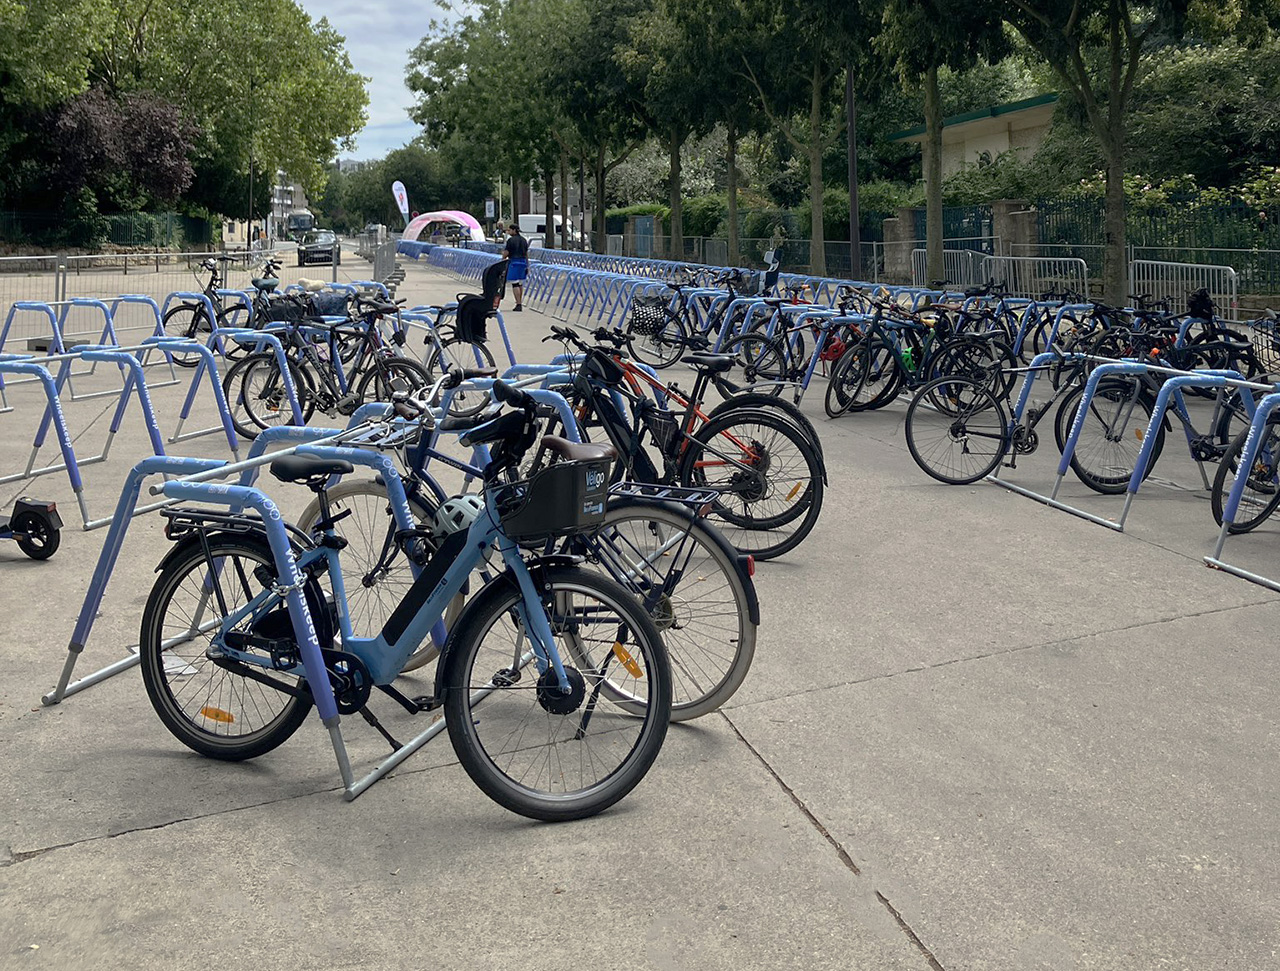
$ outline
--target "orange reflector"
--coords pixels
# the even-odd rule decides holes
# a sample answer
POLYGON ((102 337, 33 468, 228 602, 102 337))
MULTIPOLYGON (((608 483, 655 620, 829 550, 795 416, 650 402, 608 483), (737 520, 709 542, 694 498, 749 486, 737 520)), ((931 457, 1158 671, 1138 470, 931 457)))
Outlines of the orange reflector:
POLYGON ((235 722, 235 717, 230 713, 224 710, 210 706, 201 707, 199 714, 213 721, 225 724, 230 724, 235 722))
POLYGON ((613 649, 614 655, 629 673, 636 678, 643 678, 643 672, 641 668, 629 652, 624 647, 621 642, 615 642, 613 649))
POLYGON ((1145 429, 1139 427, 1135 429, 1135 434, 1136 438, 1140 441, 1144 440, 1145 429))
POLYGON ((788 501, 792 500, 801 490, 803 486, 803 482, 797 482, 793 488, 789 492, 786 497, 787 502, 788 501))

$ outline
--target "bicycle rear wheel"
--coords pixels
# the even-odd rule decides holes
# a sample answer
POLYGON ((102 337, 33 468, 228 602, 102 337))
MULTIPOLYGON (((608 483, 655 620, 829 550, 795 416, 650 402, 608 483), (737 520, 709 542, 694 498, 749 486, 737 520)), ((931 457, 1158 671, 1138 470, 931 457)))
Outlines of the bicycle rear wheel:
POLYGON ((500 580, 489 583, 468 605, 446 644, 443 673, 446 724, 456 755, 472 780, 493 800, 517 814, 546 821, 565 821, 595 815, 620 800, 638 784, 654 762, 666 734, 671 704, 670 669, 660 633, 632 595, 611 580, 578 567, 546 569, 539 592, 570 686, 568 695, 560 692, 553 666, 541 674, 523 621, 524 601, 516 585, 500 580))
POLYGON ((569 548, 582 550, 608 575, 632 591, 649 612, 664 639, 672 670, 672 721, 682 721, 699 717, 721 707, 738 689, 752 664, 758 625, 752 618, 752 599, 736 562, 736 552, 722 535, 681 505, 624 500, 611 502, 599 532, 572 542, 569 548))
MULTIPOLYGON (((1086 486, 1102 494, 1120 494, 1126 490, 1144 442, 1152 412, 1152 400, 1138 381, 1124 378, 1104 378, 1098 385, 1083 422, 1080 435, 1070 461, 1071 468, 1086 486)), ((1060 451, 1065 447, 1084 392, 1083 385, 1064 396, 1055 418, 1055 429, 1060 451)), ((1156 438, 1143 477, 1150 477, 1163 447, 1165 429, 1161 422, 1156 429, 1156 438)))
POLYGON ((821 460, 813 446, 796 426, 775 414, 755 409, 726 413, 707 423, 685 442, 678 480, 686 486, 718 488, 723 497, 713 509, 727 538, 739 552, 761 559, 775 558, 797 547, 812 530, 821 511, 825 483, 821 460))
POLYGON ((964 377, 941 377, 923 386, 916 394, 907 410, 905 428, 907 445, 914 460, 930 476, 946 484, 963 485, 979 481, 996 469, 1009 446, 1009 427, 1004 408, 983 382, 964 377))
POLYGON ((947 485, 966 485, 991 475, 1009 448, 1009 419, 1005 415, 1005 409, 984 383, 965 377, 938 377, 917 391, 906 411, 906 446, 920 468, 947 485))
MULTIPOLYGON (((156 580, 144 609, 139 643, 142 676, 149 699, 165 727, 183 744, 204 756, 231 761, 255 758, 279 746, 298 729, 312 706, 311 695, 287 693, 305 687, 304 679, 268 668, 253 668, 282 687, 276 688, 244 675, 245 664, 222 656, 212 642, 224 616, 211 587, 210 574, 216 574, 227 612, 234 613, 263 591, 276 575, 274 558, 266 542, 240 537, 210 537, 211 572, 201 542, 192 542, 174 556, 156 580)), ((324 647, 331 638, 322 629, 327 618, 316 582, 311 580, 304 591, 324 647)))

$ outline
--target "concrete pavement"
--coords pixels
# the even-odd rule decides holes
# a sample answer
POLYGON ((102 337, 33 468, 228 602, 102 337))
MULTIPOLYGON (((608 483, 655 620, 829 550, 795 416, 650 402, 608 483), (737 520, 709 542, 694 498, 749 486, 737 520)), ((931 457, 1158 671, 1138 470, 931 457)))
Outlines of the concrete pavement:
MULTIPOLYGON (((832 482, 817 530, 795 553, 756 572, 764 616, 753 670, 725 712, 673 728, 653 772, 617 809, 581 824, 535 825, 504 812, 473 787, 441 738, 353 804, 342 803, 328 743, 314 718, 277 752, 243 766, 214 763, 187 752, 160 726, 133 671, 47 710, 38 701, 55 679, 103 534, 67 529, 57 556, 41 565, 0 543, 0 749, 5 807, 0 814, 0 967, 173 967, 190 963, 245 968, 543 967, 1013 969, 1280 967, 1280 849, 1270 831, 1280 789, 1270 633, 1280 619, 1280 596, 1201 566, 1216 531, 1203 498, 1173 488, 1144 489, 1123 536, 987 485, 945 488, 916 469, 901 438, 902 406, 827 422, 817 393, 804 403, 822 435, 832 482)), ((79 673, 119 657, 133 640, 164 542, 155 517, 137 519, 79 673)), ((121 435, 110 462, 85 470, 96 515, 113 503, 125 468, 146 446, 135 421, 121 435)), ((20 410, 0 417, 0 475, 21 465, 37 412, 28 388, 13 391, 20 410)), ((531 311, 506 316, 522 360, 546 359, 545 318, 531 311)), ((410 262, 400 297, 442 299, 465 287, 410 262)), ((1280 573, 1273 527, 1227 546, 1252 567, 1280 573)), ((69 404, 68 419, 87 442, 102 434, 106 401, 69 404)), ((75 519, 65 479, 0 487, 3 510, 21 492, 56 497, 75 519)), ((386 748, 359 720, 346 720, 354 757, 369 766, 386 748)), ((1048 484, 1054 463, 1051 445, 1009 475, 1026 484, 1048 484)), ((1189 460, 1167 447, 1160 476, 1189 485, 1199 479, 1189 460)), ((1069 479, 1064 491, 1108 516, 1120 508, 1069 479)), ((221 456, 226 446, 209 437, 170 450, 221 456)), ((179 388, 155 392, 162 415, 177 410, 179 388)), ((391 730, 408 730, 409 718, 380 705, 391 730)), ((300 509, 306 493, 279 489, 285 508, 300 509)))

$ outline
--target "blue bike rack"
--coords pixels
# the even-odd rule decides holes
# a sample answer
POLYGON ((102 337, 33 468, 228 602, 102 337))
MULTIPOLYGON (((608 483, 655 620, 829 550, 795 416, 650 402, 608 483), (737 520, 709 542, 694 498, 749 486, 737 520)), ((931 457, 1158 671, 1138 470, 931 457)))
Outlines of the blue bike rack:
MULTIPOLYGON (((1248 570, 1223 560, 1223 550, 1238 511, 1249 476, 1238 471, 1223 508, 1222 524, 1213 553, 1203 559, 1206 565, 1274 591, 1280 591, 1280 581, 1248 570)), ((1237 470, 1253 470, 1264 438, 1264 432, 1280 402, 1280 393, 1273 393, 1265 396, 1259 401, 1254 412, 1245 444, 1237 462, 1237 470)))
MULTIPOLYGON (((1247 414, 1254 414, 1253 391, 1270 392, 1276 390, 1271 386, 1247 381, 1236 371, 1203 371, 1191 372, 1135 361, 1120 361, 1085 356, 1081 359, 1099 362, 1087 379, 1068 438, 1064 445, 1052 491, 1045 495, 999 478, 1000 466, 988 477, 987 481, 1051 507, 1118 532, 1123 532, 1132 504, 1146 476, 1160 427, 1172 402, 1182 403, 1182 388, 1193 387, 1240 390, 1247 414), (1091 403, 1102 380, 1114 374, 1162 374, 1168 376, 1159 389, 1126 490, 1126 497, 1118 520, 1108 519, 1059 500, 1057 496, 1068 471, 1091 403)), ((1047 352, 1036 356, 1026 374, 1014 412, 1014 420, 1020 420, 1028 402, 1034 376, 1051 363, 1063 360, 1061 354, 1047 352)), ((1202 466, 1201 475, 1207 489, 1208 481, 1202 466)))
POLYGON ((219 378, 214 352, 208 345, 186 339, 165 337, 149 339, 146 343, 159 349, 171 352, 196 353, 200 359, 188 388, 175 430, 167 440, 171 444, 221 432, 225 435, 230 452, 238 458, 238 441, 231 415, 219 378), (183 426, 190 416, 202 379, 206 374, 220 422, 218 425, 195 431, 182 432, 183 426))

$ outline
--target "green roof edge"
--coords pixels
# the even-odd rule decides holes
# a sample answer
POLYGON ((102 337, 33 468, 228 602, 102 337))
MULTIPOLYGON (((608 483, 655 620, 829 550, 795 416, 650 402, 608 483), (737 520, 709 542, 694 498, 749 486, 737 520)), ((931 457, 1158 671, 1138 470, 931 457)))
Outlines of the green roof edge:
MULTIPOLYGON (((997 117, 1001 115, 1056 102, 1059 98, 1058 93, 1049 93, 1013 102, 991 106, 944 118, 942 124, 944 128, 952 125, 959 124, 987 117, 997 117)), ((888 136, 888 141, 896 141, 925 133, 925 126, 922 125, 898 132, 888 136)))

